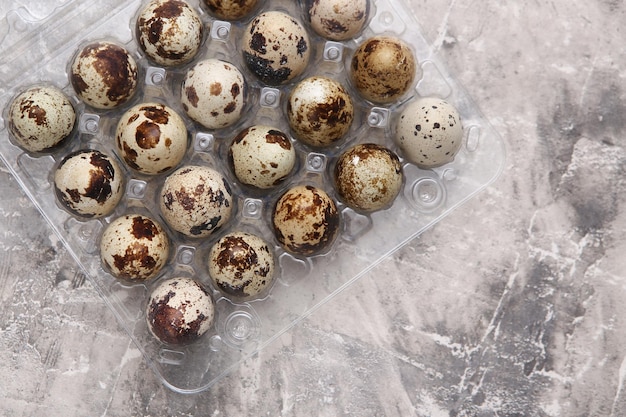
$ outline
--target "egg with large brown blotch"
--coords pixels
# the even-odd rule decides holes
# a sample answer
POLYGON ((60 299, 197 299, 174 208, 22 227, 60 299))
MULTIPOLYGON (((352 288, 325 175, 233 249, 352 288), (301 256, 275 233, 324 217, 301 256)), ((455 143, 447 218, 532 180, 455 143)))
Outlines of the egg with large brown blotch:
POLYGON ((395 37, 383 36, 375 36, 364 41, 356 50, 352 58, 350 68, 350 74, 353 85, 363 98, 377 104, 389 104, 395 102, 403 96, 412 88, 418 67, 412 50, 405 42, 395 37))
POLYGON ((81 49, 75 56, 71 65, 70 76, 71 83, 78 97, 88 105, 98 109, 108 109, 117 107, 127 102, 137 91, 138 73, 136 61, 124 47, 111 42, 103 41, 90 43, 81 49))
POLYGON ((334 171, 334 182, 341 199, 349 206, 357 211, 371 212, 383 209, 391 205, 401 190, 403 179, 402 167, 396 154, 390 150, 380 145, 368 143, 354 146, 343 153, 336 163, 334 171))
POLYGON ((158 65, 171 66, 187 63, 196 56, 202 43, 204 27, 199 15, 187 2, 179 0, 152 0, 140 11, 137 21, 137 40, 141 48, 148 57, 158 65))
POLYGON ((100 241, 100 251, 101 261, 114 277, 132 282, 141 282, 152 279, 160 272, 167 262, 170 245, 168 236, 161 225, 150 217, 138 214, 124 215, 114 220, 105 228, 100 241))
POLYGON ((235 65, 221 60, 211 58, 199 62, 189 69, 183 81, 181 91, 181 104, 188 116, 203 126, 209 129, 225 128, 234 124, 241 118, 246 102, 246 92, 247 86, 243 75, 235 65))
POLYGON ((261 14, 254 18, 245 29, 241 42, 244 60, 249 70, 265 84, 276 86, 287 83, 304 72, 309 62, 311 50, 308 34, 300 22, 287 14, 279 11, 270 11, 261 14))
POLYGON ((150 293, 146 311, 146 319, 149 331, 158 340, 165 344, 178 346, 190 344, 201 338, 213 325, 215 317, 215 304, 209 292, 196 280, 186 277, 169 278, 161 283, 150 293))
POLYGON ((167 177, 161 190, 159 200, 159 204, 163 217, 170 227, 188 237, 199 238, 208 236, 229 222, 232 216, 233 208, 233 198, 231 189, 225 178, 218 172, 211 168, 203 166, 185 166, 175 171, 167 177))
POLYGON ((259 0, 204 0, 204 3, 211 14, 220 19, 230 21, 242 19, 252 12, 260 2, 259 0))
POLYGON ((396 122, 395 131, 395 139, 401 149, 403 157, 421 168, 427 169, 437 167, 452 162, 459 151, 463 140, 463 129, 459 113, 455 106, 442 99, 434 97, 424 97, 409 103, 402 111, 396 122))
POLYGON ((330 247, 338 234, 340 225, 340 217, 335 202, 326 192, 319 188, 309 185, 299 185, 290 189, 281 196, 275 205, 272 217, 272 222, 275 235, 278 241, 288 252, 298 255, 310 256, 321 253, 330 247))
POLYGON ((113 158, 97 150, 86 149, 73 152, 69 154, 61 161, 54 174, 54 184, 57 197, 60 203, 70 212, 78 217, 94 218, 106 216, 113 212, 123 196, 124 190, 124 180, 122 171, 113 158))
POLYGON ((369 14, 369 0, 306 0, 307 9, 309 20, 314 31, 321 36, 327 39, 337 41, 343 41, 351 39, 357 36, 363 29, 367 21, 369 14))
POLYGON ((116 131, 116 143, 119 153, 128 166, 142 173, 152 175, 165 172, 177 166, 182 160, 186 152, 188 144, 187 130, 183 119, 170 107, 160 103, 149 102, 137 105, 126 111, 119 120, 116 131))
POLYGON ((8 128, 18 145, 30 152, 37 152, 49 150, 62 143, 72 133, 76 119, 76 112, 70 100, 64 92, 54 86, 32 86, 18 95, 13 99, 9 108, 8 119, 8 128))
POLYGON ((354 118, 354 109, 351 97, 345 88, 337 81, 330 78, 319 76, 313 76, 302 81, 290 92, 287 108, 288 122, 298 140, 310 146, 317 147, 327 147, 341 140, 348 133, 354 118))
POLYGON ((212 246, 208 259, 208 269, 212 280, 216 287, 226 294, 239 298, 246 298, 257 297, 265 292, 271 285, 274 279, 275 261, 273 252, 269 245, 260 237, 253 234, 242 232, 234 232, 224 236, 212 246))

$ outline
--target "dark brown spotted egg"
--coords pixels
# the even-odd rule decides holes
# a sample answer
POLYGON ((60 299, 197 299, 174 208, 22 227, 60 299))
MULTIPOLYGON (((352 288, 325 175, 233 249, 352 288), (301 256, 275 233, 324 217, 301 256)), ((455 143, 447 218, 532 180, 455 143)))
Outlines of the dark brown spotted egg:
POLYGON ((187 2, 179 0, 152 0, 140 11, 137 21, 137 37, 140 47, 149 58, 159 65, 168 66, 180 65, 190 61, 198 53, 203 37, 203 24, 198 14, 187 2))
POLYGON ((159 201, 161 212, 165 220, 171 228, 189 237, 199 238, 208 236, 230 221, 233 209, 233 196, 229 185, 224 177, 218 172, 211 168, 202 166, 187 166, 178 169, 167 177, 161 191, 159 201))
POLYGON ((135 94, 137 87, 137 65, 135 60, 124 47, 110 42, 103 41, 89 44, 81 49, 74 58, 71 66, 70 81, 78 97, 88 105, 98 109, 107 109, 114 108, 126 102, 135 94))
POLYGON ((254 125, 243 130, 236 135, 230 147, 229 154, 231 164, 237 179, 244 184, 263 189, 267 189, 278 185, 288 177, 294 169, 296 161, 296 151, 290 140, 284 132, 270 126, 260 125, 254 125))
POLYGON ((390 150, 377 144, 359 144, 349 149, 342 154, 335 165, 334 176, 334 182, 338 193, 343 201, 352 208, 360 211, 371 212, 390 206, 400 192, 403 181, 403 172, 398 156, 390 150))
POLYGON ((386 36, 375 36, 364 41, 355 52, 351 61, 350 74, 353 85, 365 99, 377 104, 388 104, 394 102, 400 98, 412 88, 416 75, 417 67, 416 60, 412 51, 406 43, 397 38, 386 36))
POLYGON ((306 68, 310 59, 311 48, 308 35, 305 29, 299 21, 285 13, 278 11, 270 11, 261 14, 254 18, 245 29, 242 39, 243 56, 248 69, 264 83, 275 86, 287 83, 302 73, 306 68))
POLYGON ((342 41, 351 39, 358 35, 362 30, 367 22, 369 11, 369 0, 306 0, 308 15, 312 28, 316 33, 325 38, 336 41, 342 41))
POLYGON ((55 147, 65 140, 72 133, 76 119, 76 115, 73 105, 63 91, 53 86, 33 86, 22 92, 12 100, 8 115, 8 128, 17 144, 27 151, 34 152, 45 151, 55 147))
POLYGON ((259 0, 204 0, 204 3, 211 14, 220 19, 229 21, 242 19, 252 12, 260 2, 259 0))
POLYGON ((54 174, 54 182, 55 190, 58 200, 69 212, 80 217, 102 217, 112 213, 123 196, 124 190, 124 180, 122 171, 113 158, 97 150, 80 150, 69 154, 61 161, 54 174))
POLYGON ((186 113, 194 120, 209 129, 215 129, 227 127, 237 122, 241 117, 246 101, 246 85, 244 77, 237 67, 230 63, 216 59, 207 59, 199 62, 188 71, 182 84, 181 103, 186 113))
POLYGON ((211 278, 216 287, 226 294, 239 298, 249 298, 256 297, 264 293, 266 289, 270 287, 274 279, 275 261, 273 252, 269 245, 261 238, 253 234, 241 232, 234 232, 224 236, 212 246, 208 259, 208 269, 211 278))
POLYGON ((344 137, 351 127, 354 116, 354 110, 352 101, 348 92, 340 83, 330 78, 318 76, 314 76, 306 79, 297 84, 290 94, 287 106, 288 122, 297 139, 305 144, 315 147, 325 147, 335 143, 344 137))
POLYGON ((278 242, 290 253, 308 256, 317 254, 329 248, 338 234, 340 223, 340 217, 335 203, 324 190, 308 185, 299 185, 290 189, 282 195, 276 203, 272 217, 273 229, 278 242))
POLYGON ((214 323, 215 313, 214 301, 208 291, 196 280, 186 277, 169 278, 161 283, 150 293, 146 311, 146 319, 149 330, 156 339, 165 344, 179 346, 195 342, 209 330, 214 323))
POLYGON ((431 97, 425 97, 414 101, 404 108, 397 120, 395 128, 395 138, 405 158, 419 167, 427 169, 437 167, 452 162, 461 147, 463 139, 463 129, 459 113, 453 105, 442 99, 431 97))
POLYGON ((154 278, 162 269, 168 259, 170 244, 166 233, 160 224, 149 217, 137 214, 123 216, 113 220, 105 229, 100 240, 100 254, 102 263, 109 272, 117 278, 129 281, 144 281, 154 278))
POLYGON ((183 158, 186 152, 188 143, 187 130, 183 119, 171 108, 163 104, 150 102, 137 105, 126 111, 119 120, 116 131, 116 142, 119 153, 128 166, 140 172, 151 175, 165 172, 177 166, 183 158))

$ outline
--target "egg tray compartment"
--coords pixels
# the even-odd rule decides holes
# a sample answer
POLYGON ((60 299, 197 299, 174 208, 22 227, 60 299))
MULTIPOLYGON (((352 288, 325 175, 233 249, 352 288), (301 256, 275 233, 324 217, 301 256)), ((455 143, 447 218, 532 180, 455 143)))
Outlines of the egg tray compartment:
MULTIPOLYGON (((9 141, 4 112, 0 121, 0 156, 119 320, 160 380, 176 392, 193 393, 205 390, 321 306, 394 251, 443 218, 498 177, 504 162, 503 142, 459 84, 451 76, 421 34, 410 9, 400 0, 372 0, 369 24, 358 39, 342 42, 324 41, 308 30, 314 52, 307 72, 285 87, 264 87, 246 70, 236 41, 246 22, 221 22, 202 12, 201 17, 212 28, 206 33, 202 51, 190 64, 170 70, 151 65, 138 50, 133 29, 138 10, 146 2, 114 0, 97 4, 75 0, 54 8, 48 17, 36 18, 24 7, 10 11, 4 16, 9 30, 0 34, 0 73, 6 82, 0 85, 0 106, 4 110, 14 95, 28 85, 44 82, 60 87, 72 98, 79 119, 72 139, 49 155, 29 155, 9 141), (144 284, 128 285, 113 278, 101 266, 97 242, 107 222, 125 213, 148 213, 161 221, 155 197, 166 174, 148 178, 125 168, 126 193, 116 211, 105 219, 84 221, 73 217, 57 203, 51 181, 54 166, 71 150, 90 146, 116 156, 113 141, 116 122, 128 107, 151 99, 170 105, 186 120, 190 144, 183 164, 199 164, 215 167, 231 181, 236 199, 236 218, 216 235, 199 241, 184 239, 168 230, 173 246, 169 264, 154 281, 144 284), (402 161, 405 178, 402 192, 390 208, 364 216, 341 204, 332 186, 332 168, 339 152, 356 143, 375 142, 399 152, 391 139, 394 117, 413 96, 437 96, 450 102, 458 108, 464 126, 464 144, 452 163, 427 171, 402 161), (336 79, 349 89, 355 105, 355 120, 346 140, 331 149, 313 150, 293 141, 298 151, 297 172, 283 184, 266 194, 256 193, 237 183, 227 163, 226 150, 233 136, 244 127, 258 123, 268 124, 290 134, 284 115, 287 94, 296 82, 310 75, 324 75, 336 79), (231 128, 211 132, 203 130, 189 120, 180 106, 177 89, 187 68, 206 57, 222 58, 239 66, 250 86, 249 107, 243 120, 231 128), (318 185, 338 202, 342 223, 340 234, 328 252, 311 258, 294 256, 282 251, 271 231, 271 209, 279 195, 291 185, 303 183, 318 185), (217 310, 215 326, 198 342, 182 348, 165 347, 148 333, 144 312, 149 290, 164 278, 178 275, 194 276, 212 290, 217 310), (99 112, 85 107, 75 96, 67 77, 68 64, 78 47, 89 40, 111 40, 125 46, 137 59, 140 70, 140 90, 131 102, 116 110, 99 112), (360 99, 349 85, 344 67, 360 42, 378 33, 395 36, 410 44, 423 73, 412 92, 400 102, 386 107, 372 106, 360 99), (276 281, 264 298, 242 302, 223 297, 210 283, 205 260, 211 244, 228 231, 247 230, 260 235, 274 246, 278 266, 276 281)), ((262 10, 284 10, 306 22, 296 2, 278 0, 264 2, 262 10)), ((202 11, 197 2, 189 2, 196 10, 202 11)))

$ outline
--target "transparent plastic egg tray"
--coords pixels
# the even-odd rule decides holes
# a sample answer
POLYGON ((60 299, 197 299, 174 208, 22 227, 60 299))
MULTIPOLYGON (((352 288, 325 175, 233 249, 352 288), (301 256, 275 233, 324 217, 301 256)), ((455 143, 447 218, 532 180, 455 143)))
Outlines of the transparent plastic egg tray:
POLYGON ((411 10, 400 0, 372 0, 367 27, 354 39, 340 42, 324 40, 308 27, 305 8, 300 2, 284 0, 265 1, 255 13, 241 21, 218 21, 196 0, 188 1, 200 15, 206 28, 201 50, 193 61, 180 67, 164 68, 151 64, 138 46, 134 30, 138 11, 147 1, 135 0, 59 0, 2 3, 0 27, 0 155, 29 198, 33 201, 111 309, 161 381, 175 391, 189 393, 204 391, 348 286, 390 254, 450 213, 493 181, 502 170, 505 150, 501 139, 424 39, 411 10), (170 232, 172 247, 168 263, 155 280, 131 285, 116 279, 100 264, 99 239, 108 222, 126 213, 147 213, 162 220, 157 203, 158 191, 167 174, 152 176, 138 175, 124 164, 114 144, 115 127, 120 117, 131 105, 156 100, 177 110, 185 120, 189 134, 189 146, 181 166, 192 164, 214 167, 230 180, 236 205, 233 219, 216 234, 195 241, 170 232), (246 24, 260 11, 281 10, 301 21, 309 32, 311 60, 304 73, 285 86, 265 86, 246 69, 239 43, 246 24), (80 148, 98 148, 119 159, 125 178, 125 194, 113 214, 99 219, 79 219, 68 212, 57 202, 52 181, 54 169, 66 154, 80 148), (406 103, 421 96, 441 97, 458 108, 464 130, 463 145, 453 162, 428 171, 404 161, 392 137, 393 122, 406 103), (404 170, 404 186, 391 207, 369 214, 359 213, 342 204, 333 187, 332 168, 341 152, 356 143, 378 142, 399 154, 404 170), (323 75, 340 81, 350 92, 355 108, 354 122, 345 139, 331 148, 313 149, 300 144, 291 134, 285 115, 287 95, 297 82, 312 75, 323 75), (180 348, 163 345, 149 333, 144 313, 151 288, 168 277, 192 276, 209 288, 217 306, 214 327, 197 342, 180 348), (289 254, 278 244, 271 227, 271 211, 281 193, 292 185, 309 183, 325 190, 337 203, 340 214, 340 232, 328 251, 309 257, 289 254), (110 40, 123 46, 136 58, 139 69, 139 90, 130 102, 115 110, 99 111, 84 105, 74 92, 68 78, 69 64, 80 45, 96 40, 110 40), (254 231, 270 243, 275 253, 278 277, 263 298, 241 302, 223 295, 211 283, 206 265, 208 249, 223 234, 237 230, 254 231), (248 106, 242 120, 227 129, 206 130, 187 117, 180 104, 180 86, 186 70, 199 60, 212 57, 231 62, 242 71, 248 84, 248 106), (421 71, 410 92, 399 101, 382 107, 366 103, 351 87, 348 75, 350 58, 360 43, 373 35, 397 36, 411 46, 421 71), (31 154, 16 146, 8 131, 7 108, 14 96, 33 84, 48 84, 61 88, 72 100, 78 116, 73 135, 59 148, 44 154, 31 154), (266 193, 254 192, 238 183, 224 154, 234 135, 244 127, 256 124, 271 125, 290 135, 298 154, 295 172, 283 183, 266 193))

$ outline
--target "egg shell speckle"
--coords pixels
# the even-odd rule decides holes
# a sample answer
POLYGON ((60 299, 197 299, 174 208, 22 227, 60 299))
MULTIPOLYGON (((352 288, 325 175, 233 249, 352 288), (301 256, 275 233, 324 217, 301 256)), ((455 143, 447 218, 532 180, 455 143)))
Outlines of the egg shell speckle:
POLYGON ((71 83, 76 93, 86 104, 98 109, 105 109, 114 108, 128 101, 136 93, 138 72, 136 61, 122 46, 109 42, 96 42, 83 47, 75 57, 71 65, 70 78, 71 83))
POLYGON ((275 186, 282 182, 292 172, 296 162, 296 152, 288 137, 281 131, 270 126, 256 125, 243 130, 234 138, 229 150, 230 161, 237 179, 243 183, 262 189, 267 189, 275 186))
POLYGON ((55 192, 60 203, 71 213, 80 217, 103 217, 113 212, 124 193, 124 183, 123 174, 119 166, 113 158, 97 150, 80 150, 69 154, 61 162, 55 172, 54 178, 55 192))
POLYGON ((137 20, 137 39, 141 48, 151 60, 160 65, 171 66, 183 64, 190 61, 198 52, 202 42, 204 27, 197 12, 186 2, 179 0, 153 0, 142 9, 137 20))
POLYGON ((202 166, 185 166, 175 171, 166 178, 160 194, 160 208, 164 218, 171 228, 189 237, 199 238, 208 236, 219 229, 231 219, 233 204, 232 192, 225 178, 218 172, 211 168, 202 166))
POLYGON ((209 254, 208 263, 209 273, 216 287, 226 294, 239 298, 246 298, 259 296, 271 285, 274 279, 275 263, 274 255, 268 244, 261 238, 252 234, 241 232, 235 232, 224 236, 212 246, 209 254))
POLYGON ((326 77, 314 76, 301 81, 290 93, 287 105, 287 116, 289 124, 298 140, 313 147, 324 147, 332 145, 344 137, 351 127, 354 117, 354 109, 351 97, 345 88, 337 81, 326 77))
POLYGON ((199 283, 193 279, 185 277, 170 278, 162 282, 151 292, 148 302, 146 313, 146 318, 149 330, 158 340, 166 344, 175 345, 185 345, 196 341, 210 329, 213 324, 215 316, 215 307, 213 299, 207 290, 199 283))
POLYGON ((31 152, 45 151, 55 147, 64 141, 72 133, 76 119, 75 109, 69 99, 60 89, 50 86, 33 86, 18 95, 11 103, 8 115, 8 127, 13 137, 22 148, 31 152))
POLYGON ((343 41, 351 39, 357 36, 363 29, 367 21, 369 13, 369 0, 306 0, 307 11, 311 26, 316 33, 327 39, 337 41, 343 41))
POLYGON ((119 217, 111 222, 104 231, 100 243, 100 254, 102 262, 112 275, 123 280, 136 281, 144 281, 154 278, 161 270, 166 263, 168 258, 170 245, 168 236, 160 224, 148 217, 136 214, 119 217))
POLYGON ((334 175, 334 180, 337 191, 346 204, 352 208, 360 211, 371 212, 385 208, 391 205, 401 190, 403 179, 402 167, 397 155, 385 147, 375 144, 359 144, 345 151, 340 157, 335 166, 334 175))
POLYGON ((118 123, 116 131, 116 143, 120 154, 127 165, 140 172, 147 174, 156 174, 168 171, 178 165, 186 153, 188 142, 187 131, 184 121, 171 107, 158 103, 145 103, 134 106, 124 113, 118 123))
POLYGON ((249 70, 259 78, 265 84, 277 86, 288 82, 303 73, 309 62, 311 50, 308 34, 300 22, 285 13, 277 11, 269 11, 259 15, 252 20, 245 30, 242 39, 242 49, 244 59, 249 70))
POLYGON ((432 97, 426 97, 411 102, 401 113, 397 120, 395 131, 395 139, 401 149, 403 155, 409 161, 422 168, 434 168, 452 162, 461 147, 463 138, 463 128, 458 110, 445 100, 432 97))
POLYGON ((244 77, 237 67, 230 63, 216 59, 207 59, 199 62, 188 71, 182 84, 181 101, 183 108, 192 119, 209 129, 215 129, 227 127, 235 123, 241 118, 246 100, 246 85, 244 77))
POLYGON ((211 14, 221 19, 230 21, 242 19, 253 11, 260 2, 257 0, 204 0, 204 3, 211 14))
POLYGON ((397 38, 386 36, 375 36, 364 41, 356 50, 351 61, 350 74, 353 85, 365 99, 378 104, 388 104, 397 100, 410 90, 416 77, 417 69, 416 60, 412 51, 406 43, 397 38))
POLYGON ((324 190, 308 185, 299 185, 290 189, 282 195, 276 204, 273 212, 272 221, 275 235, 279 243, 288 251, 294 254, 308 256, 320 253, 330 247, 338 233, 340 224, 340 217, 335 203, 324 190))

